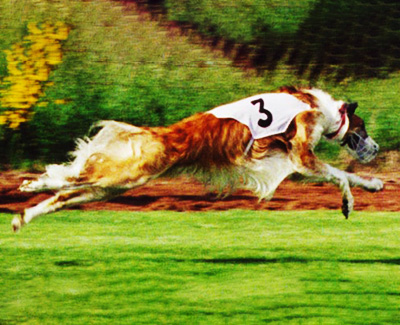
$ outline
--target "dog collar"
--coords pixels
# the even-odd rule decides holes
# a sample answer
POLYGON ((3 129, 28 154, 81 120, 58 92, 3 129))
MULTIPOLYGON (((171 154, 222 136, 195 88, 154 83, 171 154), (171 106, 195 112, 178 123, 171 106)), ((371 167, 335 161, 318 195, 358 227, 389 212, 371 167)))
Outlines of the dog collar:
POLYGON ((344 134, 342 136, 343 130, 345 134, 346 131, 347 133, 348 124, 349 124, 346 112, 345 110, 340 109, 341 117, 340 124, 337 130, 331 133, 325 135, 326 138, 330 140, 333 140, 339 138, 343 138, 344 134), (346 130, 344 130, 344 128, 346 125, 346 130))

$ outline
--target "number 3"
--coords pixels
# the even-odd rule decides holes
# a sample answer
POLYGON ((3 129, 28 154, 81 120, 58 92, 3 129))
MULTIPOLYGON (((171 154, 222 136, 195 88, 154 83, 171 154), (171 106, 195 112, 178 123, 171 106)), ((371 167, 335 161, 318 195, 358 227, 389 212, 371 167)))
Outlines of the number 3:
POLYGON ((273 117, 270 111, 264 108, 264 102, 262 98, 250 102, 254 105, 255 105, 259 103, 260 105, 259 112, 262 114, 264 114, 268 117, 265 119, 261 119, 258 121, 258 125, 261 127, 265 128, 271 125, 272 121, 273 121, 273 117))

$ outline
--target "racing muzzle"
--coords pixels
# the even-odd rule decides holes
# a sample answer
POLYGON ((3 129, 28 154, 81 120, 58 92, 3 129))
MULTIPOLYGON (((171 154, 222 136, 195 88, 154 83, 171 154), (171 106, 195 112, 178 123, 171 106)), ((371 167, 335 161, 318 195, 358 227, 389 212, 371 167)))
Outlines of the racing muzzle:
POLYGON ((379 145, 369 136, 364 139, 364 138, 357 133, 353 132, 348 137, 345 143, 348 151, 351 155, 362 163, 367 163, 373 160, 376 156, 379 150, 379 145))

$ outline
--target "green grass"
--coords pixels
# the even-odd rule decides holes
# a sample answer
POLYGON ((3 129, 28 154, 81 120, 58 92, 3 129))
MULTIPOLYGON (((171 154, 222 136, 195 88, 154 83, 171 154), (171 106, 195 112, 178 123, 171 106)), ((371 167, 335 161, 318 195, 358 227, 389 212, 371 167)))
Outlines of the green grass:
POLYGON ((167 10, 168 19, 184 23, 190 23, 201 33, 209 36, 220 37, 240 43, 255 43, 266 34, 275 33, 280 36, 287 35, 294 35, 302 22, 307 16, 310 10, 316 2, 315 0, 276 0, 272 1, 256 0, 239 0, 234 2, 225 0, 184 0, 186 1, 165 0, 165 6, 167 10))
POLYGON ((196 213, 154 212, 149 213, 65 211, 40 219, 14 235, 9 231, 12 215, 1 214, 0 257, 0 324, 252 324, 265 323, 288 324, 393 324, 399 320, 400 291, 400 279, 397 275, 400 261, 399 215, 392 213, 355 213, 347 221, 336 211, 275 212, 236 211, 196 213))

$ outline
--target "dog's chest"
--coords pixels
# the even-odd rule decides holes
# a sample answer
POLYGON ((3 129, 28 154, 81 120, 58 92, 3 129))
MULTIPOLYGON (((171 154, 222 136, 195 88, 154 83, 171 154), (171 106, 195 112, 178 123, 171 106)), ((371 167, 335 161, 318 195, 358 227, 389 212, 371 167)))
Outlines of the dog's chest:
POLYGON ((312 109, 309 105, 299 100, 293 96, 285 93, 272 93, 267 94, 262 94, 254 96, 214 108, 208 112, 218 118, 232 118, 249 127, 254 139, 258 139, 285 132, 293 118, 301 112, 312 109))

